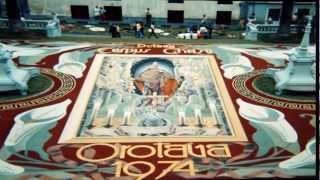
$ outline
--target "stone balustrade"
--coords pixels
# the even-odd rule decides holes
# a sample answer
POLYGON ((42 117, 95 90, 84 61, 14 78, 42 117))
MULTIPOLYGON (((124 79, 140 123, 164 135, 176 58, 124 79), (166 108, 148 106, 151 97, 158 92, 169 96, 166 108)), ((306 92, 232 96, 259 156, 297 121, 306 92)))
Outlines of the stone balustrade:
MULTIPOLYGON (((278 30, 280 26, 279 25, 261 24, 257 24, 257 27, 256 25, 258 32, 258 34, 270 34, 277 33, 278 30)), ((297 33, 297 25, 290 25, 290 32, 293 33, 297 33)))
POLYGON ((8 19, 0 19, 0 28, 3 29, 7 29, 9 27, 9 23, 8 19))
POLYGON ((23 23, 24 28, 25 28, 29 30, 46 30, 48 25, 50 21, 51 20, 47 21, 49 20, 26 20, 22 21, 23 23))
MULTIPOLYGON (((245 39, 248 40, 257 41, 258 39, 258 35, 261 34, 273 34, 277 33, 280 26, 281 25, 275 24, 258 24, 248 23, 246 28, 245 35, 245 39)), ((298 31, 298 26, 296 25, 290 25, 290 32, 293 33, 297 33, 298 31)))
MULTIPOLYGON (((61 36, 61 32, 60 23, 59 19, 55 16, 52 20, 21 20, 21 25, 24 30, 42 30, 46 32, 47 37, 59 37, 61 36)), ((7 19, 0 19, 0 29, 8 29, 9 27, 9 20, 7 19)))

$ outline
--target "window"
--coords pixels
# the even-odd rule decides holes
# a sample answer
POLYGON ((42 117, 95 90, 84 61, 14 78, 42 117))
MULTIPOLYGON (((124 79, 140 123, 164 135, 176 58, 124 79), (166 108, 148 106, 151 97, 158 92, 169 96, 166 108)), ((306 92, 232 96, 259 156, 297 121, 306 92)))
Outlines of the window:
POLYGON ((120 6, 106 6, 104 7, 106 11, 105 14, 105 16, 106 20, 113 21, 122 21, 122 7, 120 6))
POLYGON ((298 9, 297 13, 298 19, 302 19, 307 15, 309 15, 309 11, 311 10, 308 9, 298 9))
POLYGON ((217 3, 218 4, 233 4, 233 0, 218 0, 217 3))
POLYGON ((220 24, 229 25, 231 24, 232 11, 217 11, 216 18, 216 24, 220 24))
POLYGON ((89 19, 89 10, 88 6, 78 5, 71 5, 71 15, 73 19, 89 19))
POLYGON ((168 3, 184 3, 184 0, 168 0, 168 3))
POLYGON ((280 19, 280 9, 269 9, 268 16, 268 18, 271 17, 273 21, 279 21, 280 19))
POLYGON ((183 23, 184 21, 184 11, 180 11, 168 10, 167 22, 170 23, 183 23))

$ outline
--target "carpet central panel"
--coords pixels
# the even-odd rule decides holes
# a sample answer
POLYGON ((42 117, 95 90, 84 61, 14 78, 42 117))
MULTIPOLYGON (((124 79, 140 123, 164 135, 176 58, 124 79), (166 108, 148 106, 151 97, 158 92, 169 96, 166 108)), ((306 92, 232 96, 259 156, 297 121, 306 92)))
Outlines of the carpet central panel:
POLYGON ((247 139, 237 114, 233 105, 214 57, 206 55, 117 55, 102 55, 95 58, 71 113, 59 142, 64 143, 123 142, 153 142, 157 141, 178 142, 246 141, 247 139))

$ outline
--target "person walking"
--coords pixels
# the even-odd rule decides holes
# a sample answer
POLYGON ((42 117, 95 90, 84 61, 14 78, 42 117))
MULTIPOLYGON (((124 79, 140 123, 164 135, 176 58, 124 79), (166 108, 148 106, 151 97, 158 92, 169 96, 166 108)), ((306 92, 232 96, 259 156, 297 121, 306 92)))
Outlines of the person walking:
POLYGON ((155 25, 153 21, 150 26, 150 30, 149 28, 150 34, 149 32, 148 38, 151 38, 152 35, 156 37, 157 38, 158 38, 157 34, 155 32, 155 25))

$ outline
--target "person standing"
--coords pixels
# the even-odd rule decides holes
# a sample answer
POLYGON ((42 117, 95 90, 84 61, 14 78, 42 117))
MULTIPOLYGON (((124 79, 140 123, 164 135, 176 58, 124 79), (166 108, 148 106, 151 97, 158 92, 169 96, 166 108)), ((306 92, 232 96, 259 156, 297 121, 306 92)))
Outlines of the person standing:
POLYGON ((243 30, 245 29, 245 25, 246 21, 244 18, 241 18, 239 22, 240 29, 243 30))
POLYGON ((213 25, 210 23, 208 23, 206 27, 208 31, 207 36, 208 34, 207 38, 209 39, 212 39, 213 25))
POLYGON ((201 26, 199 30, 199 37, 206 39, 208 38, 208 31, 206 27, 207 26, 201 26))
POLYGON ((150 8, 147 8, 146 13, 146 24, 148 28, 151 24, 152 18, 152 16, 150 10, 150 8))
POLYGON ((138 38, 143 38, 143 34, 141 32, 142 27, 141 26, 140 22, 136 22, 135 33, 135 37, 138 38))
POLYGON ((273 24, 273 20, 272 17, 269 17, 267 20, 267 24, 273 24))
POLYGON ((292 19, 292 24, 297 24, 298 18, 297 12, 295 12, 294 14, 293 12, 292 19))
POLYGON ((150 29, 149 30, 150 32, 148 36, 149 39, 152 35, 156 37, 157 38, 158 38, 157 34, 155 32, 155 25, 153 21, 150 26, 150 29))
POLYGON ((97 20, 98 21, 100 17, 100 9, 98 5, 96 5, 96 7, 94 9, 94 16, 95 20, 97 20))
POLYGON ((118 25, 116 25, 116 36, 117 38, 121 38, 120 30, 120 26, 118 25))
POLYGON ((205 26, 207 23, 207 18, 206 14, 203 14, 203 17, 202 17, 200 25, 205 26))
POLYGON ((140 22, 141 30, 140 28, 141 38, 144 38, 145 34, 144 33, 144 27, 145 27, 143 22, 142 21, 140 22))
POLYGON ((121 37, 120 33, 120 29, 119 25, 117 25, 113 23, 112 24, 109 29, 109 31, 111 34, 112 38, 120 38, 121 37))
POLYGON ((106 11, 105 10, 101 5, 100 9, 99 14, 100 12, 100 19, 102 22, 105 21, 105 15, 106 11))

